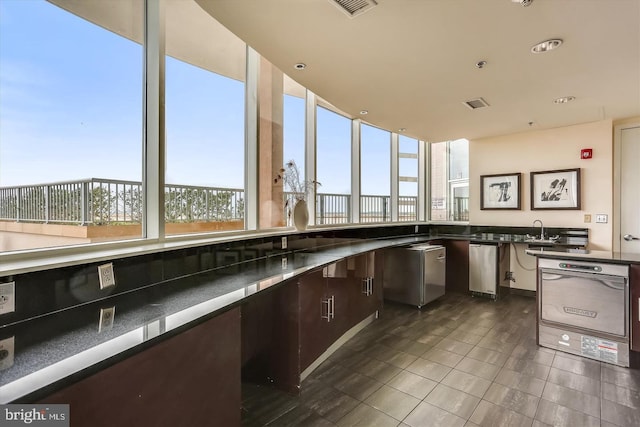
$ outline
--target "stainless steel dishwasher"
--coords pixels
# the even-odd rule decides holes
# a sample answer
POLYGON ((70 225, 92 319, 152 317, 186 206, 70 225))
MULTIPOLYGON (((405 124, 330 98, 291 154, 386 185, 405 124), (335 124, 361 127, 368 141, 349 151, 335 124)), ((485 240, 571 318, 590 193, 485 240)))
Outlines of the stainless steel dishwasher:
POLYGON ((445 247, 438 245, 415 245, 407 248, 393 248, 385 250, 384 257, 384 267, 383 286, 385 299, 417 306, 419 308, 445 294, 446 260, 445 247))

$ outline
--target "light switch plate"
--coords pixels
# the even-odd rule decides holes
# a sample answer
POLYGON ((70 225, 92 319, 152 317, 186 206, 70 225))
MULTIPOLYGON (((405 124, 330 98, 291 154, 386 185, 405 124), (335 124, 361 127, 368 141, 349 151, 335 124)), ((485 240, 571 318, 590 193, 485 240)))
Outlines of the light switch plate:
POLYGON ((0 314, 4 314, 8 313, 15 312, 15 282, 9 282, 7 283, 0 284, 0 314))
POLYGON ((287 258, 285 257, 283 257, 281 261, 283 271, 284 270, 288 269, 287 268, 287 258))
POLYGON ((100 289, 104 289, 115 285, 115 277, 113 269, 113 263, 109 263, 98 266, 98 272, 100 285, 100 289))
POLYGON ((607 223, 608 221, 608 215, 606 214, 596 214, 595 218, 595 222, 598 223, 607 223))

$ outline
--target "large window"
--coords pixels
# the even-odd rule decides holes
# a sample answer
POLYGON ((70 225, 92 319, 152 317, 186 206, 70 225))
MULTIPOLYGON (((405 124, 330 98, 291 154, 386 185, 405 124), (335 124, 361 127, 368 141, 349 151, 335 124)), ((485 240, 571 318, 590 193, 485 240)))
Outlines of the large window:
POLYGON ((244 229, 244 207, 245 83, 246 46, 193 2, 167 2, 165 103, 166 125, 165 216, 166 234, 244 229), (217 59, 218 52, 224 49, 225 61, 217 59), (189 26, 185 21, 186 11, 190 18, 189 26))
POLYGON ((142 100, 143 49, 141 45, 143 1, 132 1, 116 5, 101 1, 83 2, 73 14, 45 0, 0 1, 0 251, 61 246, 141 236, 142 100), (89 21, 102 20, 101 27, 89 21), (117 33, 104 29, 117 27, 117 33))
POLYGON ((333 112, 323 107, 317 106, 316 161, 317 166, 316 177, 320 185, 317 189, 319 194, 316 200, 316 224, 333 224, 349 222, 350 218, 351 176, 351 120, 343 116, 333 112))
POLYGON ((469 178, 468 167, 469 160, 468 149, 468 142, 465 138, 458 140, 431 144, 431 221, 469 221, 469 187, 468 182, 469 178))
POLYGON ((400 134, 398 142, 398 168, 399 179, 398 221, 413 221, 417 219, 418 205, 418 140, 401 135, 400 134))
POLYGON ((390 172, 391 160, 391 136, 390 132, 363 123, 361 127, 361 207, 360 222, 387 222, 391 220, 390 209, 390 184, 391 176, 390 172))

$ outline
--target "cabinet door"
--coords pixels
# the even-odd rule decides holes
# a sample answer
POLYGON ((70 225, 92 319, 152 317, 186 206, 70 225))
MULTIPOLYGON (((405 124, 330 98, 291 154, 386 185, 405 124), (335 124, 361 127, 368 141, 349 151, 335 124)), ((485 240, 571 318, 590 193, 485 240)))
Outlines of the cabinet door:
POLYGON ((76 383, 60 390, 37 402, 45 404, 62 403, 70 405, 72 426, 198 426, 211 425, 214 419, 217 425, 241 426, 240 331, 240 310, 235 308, 159 343, 76 383))
POLYGON ((328 329, 327 320, 322 318, 323 312, 323 299, 327 296, 328 286, 328 278, 323 277, 322 270, 306 273, 298 281, 299 314, 300 326, 300 337, 299 341, 300 349, 300 371, 304 370, 323 353, 330 344, 329 327, 328 329))
POLYGON ((632 264, 630 270, 630 312, 631 320, 630 324, 631 338, 631 350, 640 352, 640 265, 632 264))

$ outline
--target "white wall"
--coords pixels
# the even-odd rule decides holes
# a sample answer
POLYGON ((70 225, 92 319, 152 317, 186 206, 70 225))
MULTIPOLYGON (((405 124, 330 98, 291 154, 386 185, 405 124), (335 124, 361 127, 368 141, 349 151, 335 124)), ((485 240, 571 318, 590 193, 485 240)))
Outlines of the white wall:
POLYGON ((470 224, 475 225, 531 226, 535 219, 541 219, 546 227, 583 227, 589 229, 589 248, 596 250, 612 250, 613 176, 613 147, 612 136, 613 128, 611 119, 561 128, 471 140, 469 145, 470 163, 470 224), (581 210, 541 210, 531 211, 530 206, 530 171, 581 168, 581 210), (522 176, 521 211, 480 210, 480 175, 521 172, 522 176), (585 161, 579 157, 581 148, 593 148, 593 158, 585 161), (595 223, 595 214, 608 214, 609 221, 605 224, 595 223), (584 223, 584 214, 592 214, 592 223, 584 223))

